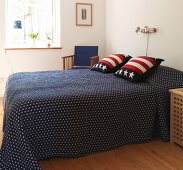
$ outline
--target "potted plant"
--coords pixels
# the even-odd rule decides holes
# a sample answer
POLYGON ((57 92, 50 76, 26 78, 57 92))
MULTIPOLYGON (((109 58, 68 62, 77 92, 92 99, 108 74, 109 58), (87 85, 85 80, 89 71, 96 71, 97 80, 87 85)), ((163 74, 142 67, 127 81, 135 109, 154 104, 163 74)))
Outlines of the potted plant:
POLYGON ((32 39, 32 47, 35 47, 35 42, 38 37, 39 33, 37 32, 31 32, 27 35, 32 39))

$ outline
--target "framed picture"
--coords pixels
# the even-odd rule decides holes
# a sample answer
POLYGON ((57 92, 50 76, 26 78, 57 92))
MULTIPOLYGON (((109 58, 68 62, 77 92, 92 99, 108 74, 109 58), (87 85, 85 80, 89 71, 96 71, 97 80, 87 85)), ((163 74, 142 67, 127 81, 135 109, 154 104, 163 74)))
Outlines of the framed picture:
POLYGON ((76 3, 76 26, 92 26, 92 4, 86 3, 76 3))

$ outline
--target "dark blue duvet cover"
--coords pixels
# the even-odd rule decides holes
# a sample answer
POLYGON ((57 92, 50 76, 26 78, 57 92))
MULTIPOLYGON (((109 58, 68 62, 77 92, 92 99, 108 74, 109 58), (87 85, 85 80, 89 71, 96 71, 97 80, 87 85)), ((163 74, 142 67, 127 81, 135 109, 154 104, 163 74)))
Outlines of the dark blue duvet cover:
POLYGON ((54 71, 27 73, 17 73, 10 76, 7 82, 4 100, 4 111, 5 113, 3 125, 4 136, 0 152, 0 169, 7 170, 37 170, 41 169, 37 160, 60 156, 65 157, 76 157, 98 152, 110 150, 126 144, 149 142, 155 134, 161 137, 164 141, 169 141, 169 89, 183 87, 183 72, 168 67, 160 66, 155 73, 144 82, 138 83, 133 83, 123 79, 116 77, 112 74, 105 74, 87 69, 79 69, 63 71, 54 71))

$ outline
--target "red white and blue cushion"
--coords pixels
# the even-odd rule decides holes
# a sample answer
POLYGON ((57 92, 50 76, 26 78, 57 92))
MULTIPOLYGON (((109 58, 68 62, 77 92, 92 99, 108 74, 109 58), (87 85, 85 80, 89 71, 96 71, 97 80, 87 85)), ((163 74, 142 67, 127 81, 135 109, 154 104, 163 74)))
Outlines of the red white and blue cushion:
POLYGON ((122 66, 129 61, 132 57, 128 55, 129 56, 126 56, 122 54, 112 54, 114 55, 110 55, 102 59, 96 64, 92 67, 92 70, 97 71, 99 71, 105 73, 111 73, 117 71, 122 66))
POLYGON ((148 76, 150 76, 161 63, 161 62, 165 60, 161 59, 156 59, 151 57, 143 56, 138 56, 140 57, 133 58, 118 70, 115 74, 117 76, 128 80, 133 82, 137 82, 145 80, 148 76))

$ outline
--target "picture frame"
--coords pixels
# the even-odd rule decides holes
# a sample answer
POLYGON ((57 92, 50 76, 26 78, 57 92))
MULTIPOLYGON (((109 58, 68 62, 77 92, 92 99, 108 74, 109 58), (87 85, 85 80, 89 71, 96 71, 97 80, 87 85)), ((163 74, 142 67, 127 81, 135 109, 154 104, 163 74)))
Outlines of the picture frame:
POLYGON ((76 3, 76 26, 92 26, 92 4, 88 3, 76 3))

